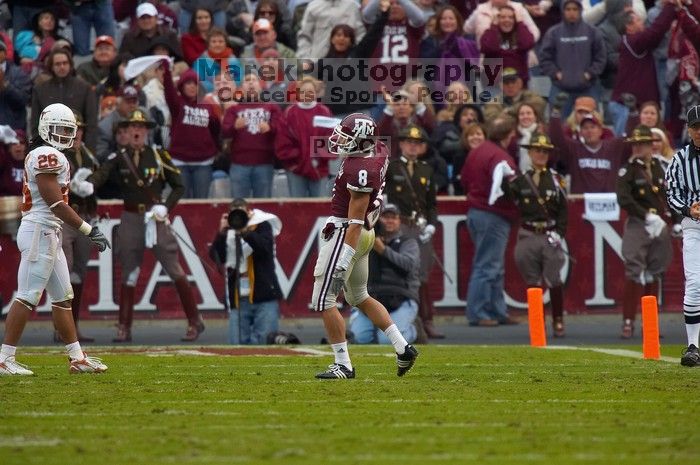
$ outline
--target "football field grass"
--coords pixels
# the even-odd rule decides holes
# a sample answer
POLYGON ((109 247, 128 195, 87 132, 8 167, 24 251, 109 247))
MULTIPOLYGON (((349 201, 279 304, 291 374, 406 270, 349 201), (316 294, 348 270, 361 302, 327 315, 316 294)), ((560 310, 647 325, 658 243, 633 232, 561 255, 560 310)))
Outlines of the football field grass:
POLYGON ((351 347, 351 353, 358 377, 354 380, 320 381, 312 377, 332 360, 328 355, 251 355, 220 355, 229 349, 182 349, 115 353, 106 348, 91 351, 111 367, 104 375, 69 376, 65 355, 55 350, 31 348, 20 351, 18 359, 36 372, 36 377, 0 377, 0 464, 124 465, 129 464, 464 464, 697 464, 700 447, 698 388, 700 371, 679 366, 680 346, 664 347, 665 361, 648 361, 587 350, 547 350, 516 346, 424 346, 414 370, 399 379, 389 347, 351 347))

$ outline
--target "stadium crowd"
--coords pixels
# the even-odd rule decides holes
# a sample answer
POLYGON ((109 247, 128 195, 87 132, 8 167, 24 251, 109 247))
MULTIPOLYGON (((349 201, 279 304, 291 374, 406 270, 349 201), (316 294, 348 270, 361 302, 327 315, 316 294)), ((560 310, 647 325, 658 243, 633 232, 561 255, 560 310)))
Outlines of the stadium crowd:
MULTIPOLYGON (((464 176, 470 157, 498 146, 510 166, 524 174, 532 168, 531 148, 549 149, 547 165, 560 172, 567 193, 615 192, 618 173, 632 153, 629 135, 639 124, 650 128, 654 157, 666 167, 677 148, 687 141, 683 123, 688 110, 700 102, 700 0, 486 0, 362 0, 183 0, 179 2, 124 0, 17 0, 7 2, 0 26, 0 196, 21 196, 23 159, 43 108, 52 103, 63 103, 73 109, 84 124, 83 146, 99 164, 126 144, 122 132, 130 115, 139 108, 153 124, 148 133, 149 145, 167 150, 182 178, 185 198, 266 197, 328 197, 339 163, 313 141, 327 137, 339 118, 359 110, 374 115, 380 135, 388 140, 393 160, 409 158, 401 141, 415 140, 418 162, 430 165, 430 196, 467 194, 474 186, 464 176), (497 59, 501 79, 491 87, 460 80, 439 83, 426 76, 413 76, 400 83, 378 80, 364 82, 372 97, 359 102, 329 100, 322 72, 297 73, 293 80, 283 67, 294 59, 356 66, 361 58, 377 64, 405 67, 426 60, 445 67, 456 59, 486 64, 497 59), (251 61, 272 71, 263 76, 243 66, 251 61), (285 97, 279 102, 262 97, 277 91, 285 97), (546 143, 533 144, 533 137, 546 136, 546 143), (479 98, 485 93, 495 96, 487 103, 479 98), (431 98, 440 90, 445 99, 431 98)), ((471 324, 487 326, 514 321, 504 311, 493 317, 472 315, 471 324)), ((120 190, 107 179, 96 193, 99 198, 120 198, 120 190)), ((412 216, 402 211, 402 219, 417 223, 416 208, 412 216)), ((431 240, 436 219, 427 218, 431 240)), ((518 214, 512 204, 504 217, 518 214)), ((480 169, 474 158, 469 169, 480 169)), ((406 174, 413 176, 413 159, 406 174)), ((470 204, 479 207, 476 194, 470 204)))

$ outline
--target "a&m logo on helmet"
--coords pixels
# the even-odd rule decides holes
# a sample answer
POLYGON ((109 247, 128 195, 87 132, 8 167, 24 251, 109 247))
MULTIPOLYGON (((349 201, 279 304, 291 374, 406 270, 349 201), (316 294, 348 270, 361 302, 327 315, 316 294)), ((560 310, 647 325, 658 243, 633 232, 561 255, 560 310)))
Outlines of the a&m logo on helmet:
POLYGON ((360 118, 356 118, 355 121, 355 125, 353 129, 353 133, 358 137, 363 137, 374 136, 376 126, 372 120, 360 118))
POLYGON ((337 124, 328 140, 328 151, 332 154, 338 155, 365 154, 371 152, 375 145, 376 122, 369 116, 362 113, 353 113, 344 118, 337 124))

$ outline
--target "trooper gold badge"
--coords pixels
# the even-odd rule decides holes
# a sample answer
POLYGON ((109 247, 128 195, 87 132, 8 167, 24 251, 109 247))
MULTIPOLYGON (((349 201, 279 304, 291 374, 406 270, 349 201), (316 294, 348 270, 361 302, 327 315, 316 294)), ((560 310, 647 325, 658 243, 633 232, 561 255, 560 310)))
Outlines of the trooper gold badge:
POLYGON ((652 186, 652 190, 654 193, 658 193, 659 189, 659 187, 657 186, 652 186))

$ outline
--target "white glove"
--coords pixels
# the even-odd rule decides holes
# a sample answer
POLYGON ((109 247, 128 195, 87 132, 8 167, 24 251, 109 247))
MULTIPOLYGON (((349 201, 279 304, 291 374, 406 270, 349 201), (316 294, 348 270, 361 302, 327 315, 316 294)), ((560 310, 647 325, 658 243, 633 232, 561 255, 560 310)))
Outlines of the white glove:
POLYGON ((672 228, 671 235, 672 237, 677 238, 682 238, 683 236, 683 232, 681 224, 674 224, 672 228))
POLYGON ((93 174, 93 171, 87 168, 83 167, 79 169, 78 169, 74 175, 72 180, 82 181, 86 181, 89 176, 93 174))
POLYGON ((423 229, 423 231, 419 236, 419 241, 423 244, 424 244, 428 243, 431 239, 435 232, 435 228, 433 225, 429 224, 423 229))
POLYGON ((94 194, 94 185, 87 181, 81 180, 77 180, 74 178, 70 183, 69 187, 71 192, 80 197, 85 198, 94 194))
POLYGON ((562 238, 560 234, 558 232, 554 231, 548 231, 547 234, 547 239, 550 244, 554 247, 559 247, 561 244, 562 238))
POLYGON ((82 198, 87 197, 94 194, 94 188, 93 184, 85 180, 92 174, 92 170, 85 168, 79 168, 71 180, 69 187, 71 191, 76 195, 82 198))
POLYGON ((665 221, 658 215, 653 213, 647 213, 645 217, 645 229, 652 239, 659 237, 666 225, 665 221))
POLYGON ((152 214, 156 221, 168 221, 168 210, 166 206, 161 204, 155 204, 148 213, 152 214))
POLYGON ((353 257, 355 253, 355 250, 347 244, 343 244, 340 256, 333 271, 330 286, 330 290, 332 294, 337 295, 343 287, 345 282, 345 275, 350 266, 353 257))

